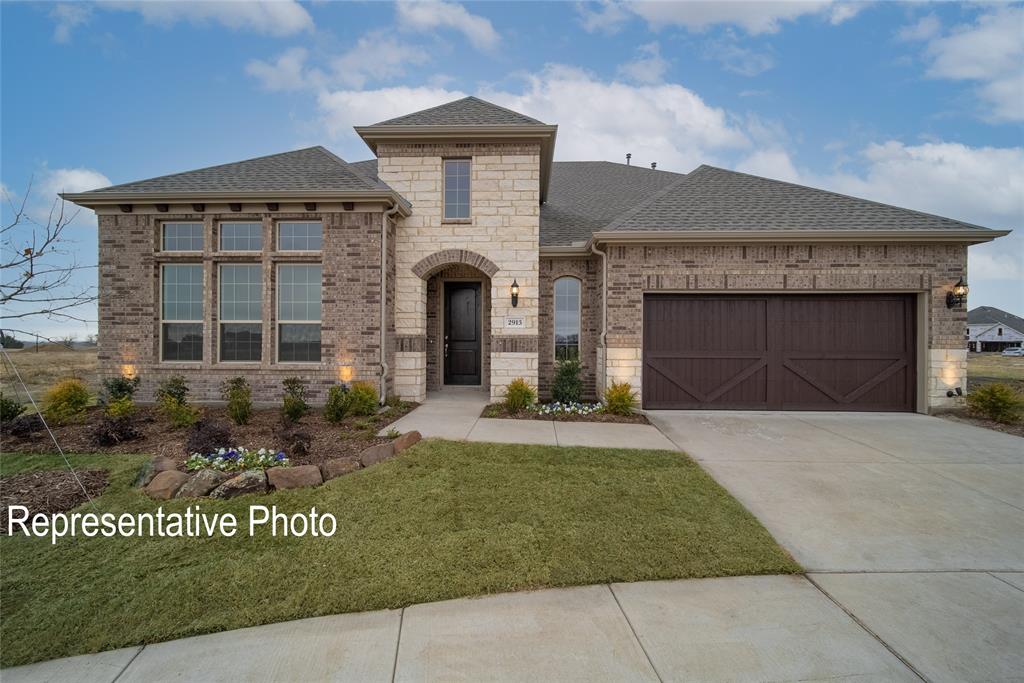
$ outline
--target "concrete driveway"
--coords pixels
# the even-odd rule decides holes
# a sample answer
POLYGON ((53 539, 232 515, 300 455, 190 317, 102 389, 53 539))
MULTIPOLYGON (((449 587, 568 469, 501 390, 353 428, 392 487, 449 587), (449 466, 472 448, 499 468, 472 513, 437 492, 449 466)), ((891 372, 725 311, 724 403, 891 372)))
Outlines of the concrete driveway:
POLYGON ((681 449, 689 453, 754 514, 809 572, 809 579, 928 680, 1022 680, 1024 626, 1024 439, 928 416, 896 414, 682 412, 652 411, 647 416, 681 449))

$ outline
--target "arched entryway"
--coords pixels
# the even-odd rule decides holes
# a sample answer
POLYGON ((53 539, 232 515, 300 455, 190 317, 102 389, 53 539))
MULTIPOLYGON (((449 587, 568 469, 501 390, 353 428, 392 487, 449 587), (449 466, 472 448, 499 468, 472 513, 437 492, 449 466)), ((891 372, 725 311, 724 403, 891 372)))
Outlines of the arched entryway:
POLYGON ((426 391, 435 391, 447 386, 477 386, 490 390, 491 333, 491 278, 499 268, 487 258, 468 250, 446 250, 427 256, 411 269, 426 282, 426 391))

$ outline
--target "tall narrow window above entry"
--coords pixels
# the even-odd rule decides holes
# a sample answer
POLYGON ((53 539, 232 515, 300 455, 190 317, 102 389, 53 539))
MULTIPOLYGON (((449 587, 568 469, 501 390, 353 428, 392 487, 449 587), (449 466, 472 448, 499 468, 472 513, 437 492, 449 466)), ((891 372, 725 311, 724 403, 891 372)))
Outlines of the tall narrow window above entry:
POLYGON ((444 161, 444 219, 470 219, 470 159, 450 159, 444 161))

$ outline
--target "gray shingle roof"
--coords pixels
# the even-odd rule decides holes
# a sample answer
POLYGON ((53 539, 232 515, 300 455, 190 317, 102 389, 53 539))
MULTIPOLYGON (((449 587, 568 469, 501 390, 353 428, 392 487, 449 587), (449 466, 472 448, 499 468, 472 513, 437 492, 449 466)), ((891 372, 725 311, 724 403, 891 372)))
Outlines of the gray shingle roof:
POLYGON ((587 241, 594 232, 604 228, 617 217, 685 176, 679 174, 603 161, 591 162, 554 162, 547 201, 540 208, 540 245, 545 246, 564 246, 587 241))
POLYGON ((210 192, 339 191, 388 190, 375 176, 367 177, 339 157, 320 146, 308 148, 112 186, 91 191, 84 195, 210 192))
POLYGON ((624 214, 604 229, 611 231, 657 231, 808 230, 896 230, 913 231, 970 230, 989 231, 980 226, 827 191, 704 165, 634 209, 624 214))
MULTIPOLYGON (((603 161, 589 162, 553 162, 548 200, 540 208, 540 246, 566 246, 587 241, 594 231, 604 228, 616 217, 684 176, 680 174, 603 161)), ((349 163, 349 166, 366 176, 376 179, 377 159, 349 163)))
POLYGON ((1004 326, 1009 327, 1019 332, 1024 333, 1024 319, 997 308, 984 306, 967 311, 967 320, 968 324, 1000 324, 1004 326))
POLYGON ((470 96, 465 98, 377 123, 369 127, 382 126, 463 126, 494 125, 503 126, 526 125, 545 125, 540 121, 475 97, 470 96))

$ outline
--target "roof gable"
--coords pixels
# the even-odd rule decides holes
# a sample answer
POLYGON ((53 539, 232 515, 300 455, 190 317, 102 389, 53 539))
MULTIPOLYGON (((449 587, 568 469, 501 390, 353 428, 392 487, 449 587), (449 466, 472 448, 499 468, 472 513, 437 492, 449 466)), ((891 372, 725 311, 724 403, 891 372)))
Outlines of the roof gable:
POLYGON ((1013 329, 1024 334, 1024 318, 1019 317, 997 308, 992 307, 982 306, 968 311, 967 318, 969 325, 992 324, 999 324, 1013 329))
POLYGON ((525 115, 472 96, 464 98, 426 109, 379 122, 367 127, 388 126, 515 126, 546 125, 541 122, 525 115))
POLYGON ((893 231, 978 231, 983 234, 993 232, 984 227, 828 191, 704 165, 610 224, 607 231, 846 231, 876 230, 893 231))
POLYGON ((116 185, 87 192, 76 196, 101 197, 106 194, 117 195, 204 192, 244 193, 286 191, 369 191, 388 190, 387 186, 374 178, 365 176, 338 157, 321 146, 308 148, 116 185))

